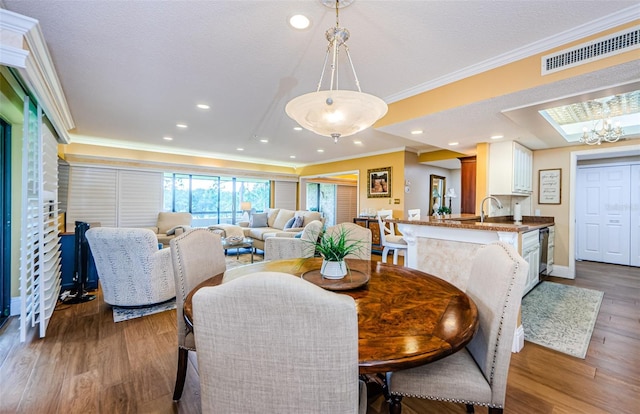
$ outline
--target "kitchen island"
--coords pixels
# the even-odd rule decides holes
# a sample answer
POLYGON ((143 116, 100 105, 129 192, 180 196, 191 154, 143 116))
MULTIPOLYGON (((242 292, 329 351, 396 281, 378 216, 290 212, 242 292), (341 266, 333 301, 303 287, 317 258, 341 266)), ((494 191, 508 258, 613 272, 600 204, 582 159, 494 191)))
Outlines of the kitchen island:
MULTIPOLYGON (((408 246, 404 261, 405 265, 437 276, 452 283, 464 291, 470 274, 473 256, 479 247, 499 240, 512 245, 529 264, 529 272, 525 287, 524 294, 528 293, 539 281, 539 269, 541 257, 545 257, 546 263, 553 264, 553 239, 550 235, 545 251, 541 252, 540 233, 541 229, 549 229, 548 234, 553 235, 554 217, 524 216, 521 223, 515 223, 512 216, 486 217, 483 223, 478 215, 460 214, 428 218, 415 221, 392 219, 386 220, 396 224, 408 246)), ((519 326, 513 351, 521 350, 524 339, 523 332, 519 326)))

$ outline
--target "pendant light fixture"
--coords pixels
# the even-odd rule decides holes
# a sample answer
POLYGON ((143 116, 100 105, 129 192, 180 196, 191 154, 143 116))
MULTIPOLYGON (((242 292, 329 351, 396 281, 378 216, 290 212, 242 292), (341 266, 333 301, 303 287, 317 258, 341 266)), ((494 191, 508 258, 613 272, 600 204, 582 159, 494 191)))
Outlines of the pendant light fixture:
POLYGON ((350 34, 346 28, 341 28, 339 24, 339 9, 352 3, 352 0, 320 0, 326 7, 335 5, 336 19, 336 25, 326 31, 325 35, 329 42, 326 53, 323 67, 316 91, 299 96, 289 101, 285 108, 287 115, 296 121, 302 127, 319 135, 332 137, 336 143, 339 137, 349 136, 368 128, 386 114, 388 108, 383 100, 375 96, 362 92, 346 42, 349 38, 350 34), (349 65, 353 74, 357 90, 339 90, 338 79, 339 53, 343 49, 349 65), (321 90, 330 56, 329 89, 321 90))

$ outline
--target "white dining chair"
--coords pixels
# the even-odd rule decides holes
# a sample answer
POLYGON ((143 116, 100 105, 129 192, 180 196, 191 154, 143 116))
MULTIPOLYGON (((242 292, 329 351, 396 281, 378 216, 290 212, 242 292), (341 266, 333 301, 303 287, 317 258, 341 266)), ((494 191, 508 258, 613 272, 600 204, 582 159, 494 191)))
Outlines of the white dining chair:
POLYGON ((382 262, 386 263, 389 252, 393 250, 393 264, 398 265, 398 256, 400 252, 405 253, 408 247, 406 242, 402 236, 395 234, 394 224, 383 220, 387 218, 392 218, 392 210, 380 210, 377 212, 377 216, 380 232, 380 242, 383 247, 382 256, 382 262))
POLYGON ((408 220, 411 221, 420 220, 420 209, 409 209, 408 212, 408 220))

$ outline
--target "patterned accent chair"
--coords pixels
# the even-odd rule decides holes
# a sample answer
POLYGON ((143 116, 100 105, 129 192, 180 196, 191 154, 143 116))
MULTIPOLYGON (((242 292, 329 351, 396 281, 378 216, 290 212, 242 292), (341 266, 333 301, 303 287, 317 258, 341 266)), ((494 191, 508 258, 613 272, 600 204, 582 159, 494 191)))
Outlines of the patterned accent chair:
POLYGON ((321 234, 323 225, 320 220, 314 220, 305 226, 299 238, 295 237, 295 233, 279 233, 271 237, 266 238, 264 249, 264 260, 271 260, 314 257, 315 251, 315 243, 321 234))
POLYGON ((366 228, 354 223, 346 222, 329 227, 326 231, 326 234, 334 238, 342 232, 347 236, 346 239, 349 242, 356 241, 360 242, 360 244, 357 251, 346 256, 346 258, 369 260, 371 259, 372 234, 370 229, 366 228))
POLYGON ((401 400, 403 396, 461 403, 467 404, 467 412, 473 412, 473 405, 489 406, 489 413, 502 413, 505 400, 507 380, 511 355, 511 349, 524 287, 528 271, 528 264, 511 246, 502 242, 496 242, 479 248, 474 258, 466 292, 477 305, 479 317, 479 329, 466 348, 435 362, 423 366, 387 374, 387 382, 391 414, 401 414, 401 400))
POLYGON ((256 272, 236 279, 218 286, 200 289, 193 297, 193 317, 201 391, 202 413, 266 413, 345 414, 366 413, 366 388, 358 379, 358 324, 355 303, 351 297, 333 293, 291 275, 275 272, 256 272))
POLYGON ((99 227, 89 229, 86 234, 96 266, 105 302, 113 306, 128 307, 146 306, 163 302, 174 298, 176 293, 170 253, 168 249, 159 250, 155 233, 151 230, 140 228, 117 228, 99 227))
POLYGON ((196 350, 193 331, 187 327, 183 314, 183 308, 186 297, 197 285, 212 276, 222 273, 226 270, 225 258, 220 235, 207 229, 197 228, 180 235, 170 241, 170 248, 175 279, 176 293, 176 303, 178 335, 178 365, 173 397, 174 402, 181 398, 185 382, 188 364, 188 352, 196 350))

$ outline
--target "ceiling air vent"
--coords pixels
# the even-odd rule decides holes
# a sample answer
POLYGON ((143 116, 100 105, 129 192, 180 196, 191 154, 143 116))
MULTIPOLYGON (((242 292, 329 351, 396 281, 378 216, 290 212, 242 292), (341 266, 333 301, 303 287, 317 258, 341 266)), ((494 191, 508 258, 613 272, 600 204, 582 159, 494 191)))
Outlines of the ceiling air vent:
POLYGON ((638 26, 605 36, 583 44, 548 55, 542 57, 542 76, 569 68, 577 66, 621 53, 633 50, 640 48, 640 26, 638 26))

